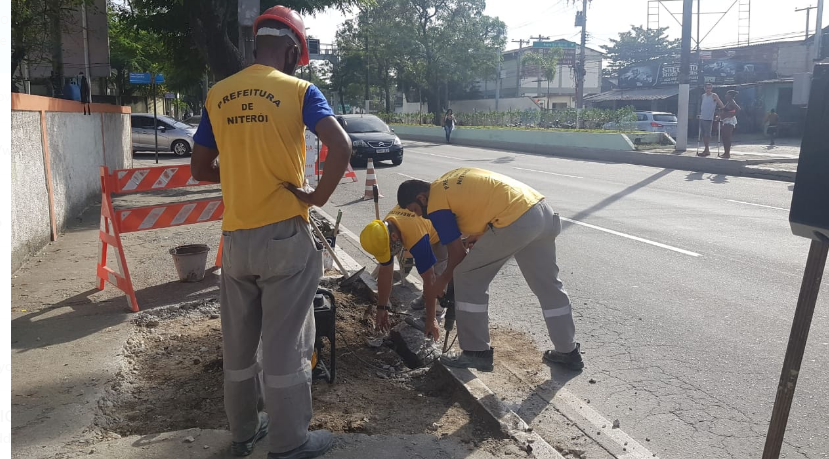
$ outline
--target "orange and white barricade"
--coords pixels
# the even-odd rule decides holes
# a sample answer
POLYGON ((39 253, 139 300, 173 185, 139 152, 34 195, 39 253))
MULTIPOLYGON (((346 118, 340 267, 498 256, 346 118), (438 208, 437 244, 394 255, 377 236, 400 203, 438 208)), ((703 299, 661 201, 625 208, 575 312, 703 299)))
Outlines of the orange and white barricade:
MULTIPOLYGON (((317 174, 319 176, 321 176, 324 170, 324 164, 326 160, 328 152, 328 146, 322 145, 317 163, 318 163, 317 174)), ((349 163, 346 170, 344 174, 344 178, 351 178, 353 183, 358 181, 357 176, 350 163, 349 163)))
MULTIPOLYGON (((110 172, 106 166, 100 168, 101 187, 102 193, 100 228, 99 234, 101 250, 97 270, 97 290, 103 290, 105 282, 109 282, 125 293, 131 310, 137 312, 139 308, 126 260, 120 234, 221 220, 224 210, 224 206, 221 197, 149 206, 115 209, 112 200, 112 194, 126 194, 196 186, 210 185, 212 182, 201 182, 193 179, 189 165, 167 166, 117 170, 110 172), (107 252, 110 247, 116 252, 116 260, 119 268, 117 272, 107 265, 107 252)), ((216 264, 220 265, 222 248, 220 243, 216 264)))

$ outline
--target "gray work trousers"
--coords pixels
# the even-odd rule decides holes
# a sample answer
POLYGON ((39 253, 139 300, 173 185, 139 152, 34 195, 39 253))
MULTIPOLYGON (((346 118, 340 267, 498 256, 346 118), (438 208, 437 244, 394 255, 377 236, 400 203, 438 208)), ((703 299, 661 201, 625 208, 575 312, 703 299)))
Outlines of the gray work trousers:
POLYGON ((575 329, 570 301, 558 277, 559 269, 556 263, 555 239, 561 232, 561 220, 543 199, 506 228, 488 228, 453 272, 456 303, 456 319, 459 344, 463 351, 481 351, 490 349, 490 336, 488 322, 489 285, 506 261, 514 257, 527 283, 540 302, 549 335, 557 351, 567 353, 575 349, 575 329))
POLYGON ((233 441, 249 440, 258 429, 258 414, 262 397, 270 419, 269 436, 270 452, 279 453, 298 447, 306 441, 312 413, 311 390, 311 361, 315 336, 315 327, 312 302, 322 273, 322 255, 313 241, 308 223, 299 217, 258 228, 224 232, 221 280, 221 319, 224 347, 224 402, 233 441))

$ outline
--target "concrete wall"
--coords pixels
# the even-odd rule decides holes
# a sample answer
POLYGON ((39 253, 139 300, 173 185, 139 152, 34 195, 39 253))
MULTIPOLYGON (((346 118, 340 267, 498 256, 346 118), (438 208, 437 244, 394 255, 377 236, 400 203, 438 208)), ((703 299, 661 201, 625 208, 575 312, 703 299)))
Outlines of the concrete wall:
POLYGON ((100 199, 99 166, 106 165, 112 169, 130 168, 132 164, 130 117, 128 108, 92 103, 92 115, 83 115, 82 104, 75 102, 22 94, 13 94, 11 143, 12 165, 12 272, 20 267, 26 258, 40 250, 45 244, 54 239, 87 207, 100 199))
POLYGON ((28 256, 36 252, 50 241, 51 233, 50 216, 46 177, 42 145, 40 112, 12 112, 11 114, 11 187, 12 191, 11 214, 11 261, 12 271, 16 270, 28 256))

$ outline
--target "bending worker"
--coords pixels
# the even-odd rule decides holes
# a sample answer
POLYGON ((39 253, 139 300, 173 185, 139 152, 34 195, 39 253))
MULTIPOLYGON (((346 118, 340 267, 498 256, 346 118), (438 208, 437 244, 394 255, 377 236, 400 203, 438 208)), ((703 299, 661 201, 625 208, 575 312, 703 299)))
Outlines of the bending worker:
POLYGON ((331 448, 334 436, 326 430, 307 431, 312 417, 311 368, 315 331, 312 302, 322 273, 322 258, 309 227, 309 205, 324 205, 344 174, 351 152, 351 143, 320 91, 310 83, 292 76, 298 65, 308 65, 309 54, 302 17, 286 7, 274 6, 255 19, 255 64, 215 84, 208 94, 195 142, 191 163, 194 179, 221 183, 224 206, 222 267, 220 281, 221 321, 223 337, 224 403, 232 436, 231 452, 236 456, 250 456, 256 443, 270 433, 268 459, 319 457, 331 448), (330 148, 326 167, 317 189, 309 193, 298 189, 304 182, 305 126, 330 148), (259 411, 259 403, 263 398, 267 414, 259 411), (261 339, 261 361, 256 358, 261 339))
POLYGON ((561 222, 540 193, 525 184, 497 173, 475 168, 460 168, 448 172, 432 183, 419 180, 407 180, 400 185, 397 196, 398 205, 430 219, 448 252, 447 268, 424 293, 427 314, 425 334, 437 339, 440 333, 435 316, 435 298, 454 279, 457 331, 461 354, 441 356, 441 360, 448 366, 493 371, 493 357, 488 324, 488 288, 494 277, 509 258, 514 257, 531 289, 539 299, 549 334, 556 349, 544 352, 543 358, 546 362, 560 364, 575 371, 584 368, 579 346, 575 339, 575 330, 570 301, 559 280, 556 259, 555 240, 561 231, 561 222), (475 245, 467 253, 461 240, 461 234, 468 234, 475 245))
POLYGON ((362 247, 374 257, 380 265, 378 275, 378 303, 375 322, 377 328, 384 331, 390 327, 388 315, 390 305, 389 300, 393 284, 394 258, 405 249, 411 253, 415 260, 415 264, 424 284, 424 291, 435 282, 435 277, 445 271, 447 260, 447 250, 440 242, 437 234, 431 222, 409 210, 395 206, 388 214, 383 221, 375 220, 368 224, 359 235, 362 247))

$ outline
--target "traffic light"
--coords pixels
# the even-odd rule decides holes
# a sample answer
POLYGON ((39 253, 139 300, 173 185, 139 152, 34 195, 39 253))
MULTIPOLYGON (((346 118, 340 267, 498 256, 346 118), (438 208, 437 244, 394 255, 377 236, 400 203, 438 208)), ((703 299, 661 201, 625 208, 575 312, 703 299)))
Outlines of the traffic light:
POLYGON ((308 41, 309 54, 313 55, 316 54, 320 54, 320 40, 318 39, 314 39, 310 38, 306 41, 308 41))

